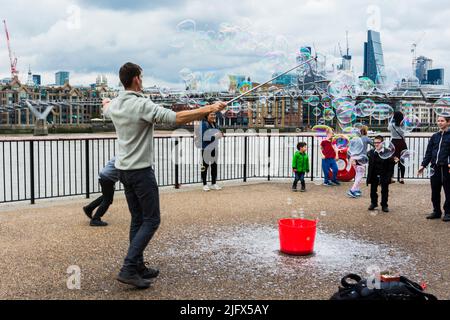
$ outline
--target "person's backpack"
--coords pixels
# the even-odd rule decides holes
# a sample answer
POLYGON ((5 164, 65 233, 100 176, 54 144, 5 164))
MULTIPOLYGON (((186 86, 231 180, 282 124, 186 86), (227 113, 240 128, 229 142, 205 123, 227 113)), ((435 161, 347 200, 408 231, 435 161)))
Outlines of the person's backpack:
POLYGON ((423 288, 418 284, 410 280, 405 277, 401 276, 393 281, 381 281, 375 286, 368 285, 368 281, 355 274, 349 274, 341 280, 342 287, 339 287, 339 291, 332 296, 329 300, 402 300, 425 301, 436 301, 437 299, 434 295, 425 293, 423 288))

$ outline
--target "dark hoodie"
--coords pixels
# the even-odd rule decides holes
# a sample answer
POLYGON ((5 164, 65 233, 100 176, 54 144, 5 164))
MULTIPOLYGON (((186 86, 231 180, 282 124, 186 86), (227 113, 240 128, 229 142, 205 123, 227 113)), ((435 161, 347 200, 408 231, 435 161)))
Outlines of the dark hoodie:
POLYGON ((430 139, 425 156, 424 157, 422 164, 423 167, 427 167, 431 163, 432 167, 437 165, 442 166, 446 166, 450 163, 448 161, 450 154, 450 131, 448 130, 444 132, 441 131, 433 135, 430 139))

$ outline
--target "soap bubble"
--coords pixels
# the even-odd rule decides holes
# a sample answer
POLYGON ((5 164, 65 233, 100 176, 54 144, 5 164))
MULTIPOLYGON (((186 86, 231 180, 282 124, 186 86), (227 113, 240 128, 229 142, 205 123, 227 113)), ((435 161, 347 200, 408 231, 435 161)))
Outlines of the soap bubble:
POLYGON ((192 81, 195 77, 194 73, 191 70, 187 68, 184 68, 180 70, 179 73, 180 76, 183 81, 192 81))
POLYGON ((380 158, 385 159, 385 160, 390 158, 394 155, 395 151, 395 147, 392 142, 388 141, 383 141, 381 144, 380 149, 381 147, 380 151, 376 150, 377 153, 379 154, 380 158))
POLYGON ((417 153, 411 150, 403 150, 400 155, 400 163, 406 167, 412 165, 417 162, 417 153))
POLYGON ((333 99, 331 102, 331 106, 335 109, 336 109, 344 103, 347 102, 351 102, 351 99, 346 97, 341 97, 339 98, 333 99))
POLYGON ((412 103, 403 103, 401 107, 401 112, 405 114, 412 114, 414 111, 414 107, 412 103))
POLYGON ((340 135, 336 137, 335 137, 333 142, 339 150, 343 150, 343 149, 347 148, 350 142, 348 138, 344 135, 340 135))
POLYGON ((374 109, 374 111, 371 116, 376 120, 378 120, 382 121, 390 118, 393 116, 394 110, 392 107, 386 104, 378 104, 374 109))
POLYGON ((375 112, 375 109, 376 105, 374 101, 370 99, 365 99, 359 104, 358 105, 359 112, 361 113, 361 117, 367 117, 371 115, 375 112))
POLYGON ((333 120, 335 116, 335 112, 330 108, 325 108, 323 112, 323 116, 324 120, 328 121, 332 121, 333 120))
POLYGON ((415 115, 407 114, 407 116, 406 114, 402 123, 402 129, 406 132, 408 133, 413 131, 415 129, 419 128, 421 123, 420 119, 416 116, 415 115))
POLYGON ((358 95, 355 83, 356 83, 356 79, 354 73, 350 71, 339 71, 334 79, 330 83, 328 87, 328 91, 332 96, 337 97, 355 97, 358 95))
POLYGON ((375 84, 370 78, 366 77, 360 77, 358 81, 358 90, 360 94, 366 94, 370 95, 375 89, 375 84))
POLYGON ((330 127, 325 125, 317 125, 312 128, 312 131, 318 135, 319 136, 326 136, 326 131, 331 128, 330 127))
POLYGON ((359 165, 364 165, 368 164, 369 160, 368 156, 365 154, 361 155, 352 157, 353 160, 357 161, 359 165))
POLYGON ((336 116, 338 120, 341 124, 348 124, 356 120, 356 116, 354 112, 354 108, 355 106, 353 102, 343 102, 336 110, 336 116))
POLYGON ((311 96, 305 101, 308 103, 312 106, 316 107, 317 106, 320 104, 320 98, 317 96, 311 96))
POLYGON ((319 116, 322 114, 322 110, 318 107, 315 107, 312 112, 314 116, 318 117, 319 116))
POLYGON ((345 134, 352 136, 359 135, 360 131, 360 129, 356 127, 352 126, 348 126, 344 128, 342 128, 342 132, 345 134))
POLYGON ((252 83, 247 81, 244 81, 239 85, 238 90, 240 94, 242 94, 246 92, 251 90, 252 88, 252 83))
POLYGON ((230 112, 236 114, 242 111, 243 109, 240 103, 235 103, 237 102, 233 103, 233 105, 229 106, 228 109, 230 112))
POLYGON ((389 67, 384 70, 384 74, 378 74, 375 82, 377 91, 385 94, 390 93, 396 89, 399 86, 401 78, 397 70, 389 67))
POLYGON ((450 117, 450 98, 442 98, 444 99, 440 99, 434 104, 433 109, 438 116, 449 117, 450 117))
POLYGON ((350 140, 349 147, 349 154, 352 155, 359 155, 363 153, 364 151, 364 144, 362 139, 358 137, 359 138, 354 138, 350 140))
POLYGON ((345 170, 345 169, 347 165, 347 164, 343 159, 339 159, 338 161, 337 159, 337 163, 336 161, 338 168, 338 170, 341 171, 345 170))

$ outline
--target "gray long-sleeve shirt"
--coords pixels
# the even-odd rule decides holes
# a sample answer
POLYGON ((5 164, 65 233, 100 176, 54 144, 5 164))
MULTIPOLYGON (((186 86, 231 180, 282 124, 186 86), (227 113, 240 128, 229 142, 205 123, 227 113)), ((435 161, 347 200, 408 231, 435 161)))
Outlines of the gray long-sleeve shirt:
POLYGON ((153 140, 154 124, 159 123, 172 124, 176 124, 176 113, 171 110, 167 109, 156 104, 142 94, 134 91, 122 91, 118 97, 112 100, 108 109, 105 113, 105 116, 110 118, 115 126, 118 139, 118 151, 116 155, 115 167, 120 170, 135 170, 147 168, 154 165, 154 144, 153 140))

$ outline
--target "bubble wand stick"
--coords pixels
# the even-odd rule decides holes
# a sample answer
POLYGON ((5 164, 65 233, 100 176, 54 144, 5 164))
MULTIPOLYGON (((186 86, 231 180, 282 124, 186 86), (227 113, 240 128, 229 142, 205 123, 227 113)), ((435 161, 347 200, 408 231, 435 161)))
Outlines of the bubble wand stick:
POLYGON ((227 106, 228 105, 238 100, 254 91, 275 80, 287 74, 292 71, 305 65, 306 64, 308 64, 313 61, 317 61, 317 57, 314 57, 288 70, 281 74, 280 74, 273 78, 265 82, 238 96, 227 102, 227 106))

